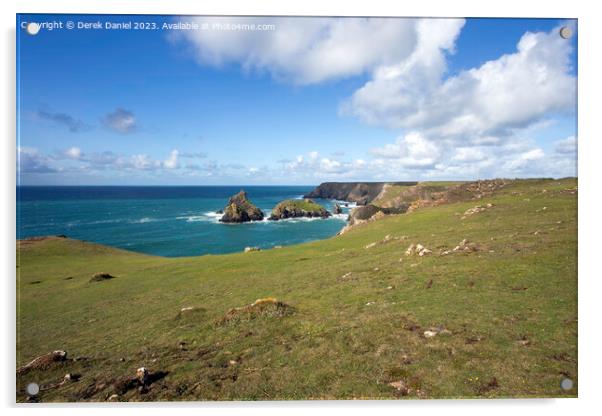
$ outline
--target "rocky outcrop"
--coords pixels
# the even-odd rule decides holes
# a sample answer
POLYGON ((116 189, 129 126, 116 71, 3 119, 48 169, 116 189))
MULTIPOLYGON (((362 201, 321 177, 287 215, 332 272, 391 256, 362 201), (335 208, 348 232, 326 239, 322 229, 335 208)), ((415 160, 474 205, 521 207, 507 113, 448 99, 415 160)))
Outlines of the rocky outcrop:
POLYGON ((252 221, 258 221, 263 220, 264 216, 263 212, 249 201, 245 192, 242 190, 238 193, 230 198, 227 206, 223 210, 223 215, 220 221, 226 223, 240 223, 252 221))
POLYGON ((352 210, 348 218, 348 223, 337 235, 341 235, 347 232, 354 227, 361 224, 378 220, 388 215, 402 214, 408 211, 409 204, 404 204, 398 207, 392 208, 384 208, 369 203, 368 205, 357 207, 352 210))
POLYGON ((366 205, 376 198, 381 192, 385 184, 404 186, 412 186, 417 184, 417 182, 350 182, 346 183, 336 182, 324 182, 305 196, 305 198, 311 198, 334 199, 354 202, 360 205, 366 205))
POLYGON ((286 200, 279 203, 272 211, 271 215, 268 219, 273 221, 282 219, 302 217, 317 217, 326 218, 333 215, 323 207, 310 199, 304 199, 302 200, 286 200))
POLYGON ((367 221, 373 218, 380 213, 383 215, 401 214, 406 212, 410 204, 405 204, 398 207, 392 208, 385 208, 376 206, 376 205, 370 204, 353 209, 349 216, 348 220, 350 225, 355 225, 362 222, 367 221))
POLYGON ((334 213, 337 214, 342 214, 342 210, 341 206, 337 203, 335 203, 334 209, 334 213))

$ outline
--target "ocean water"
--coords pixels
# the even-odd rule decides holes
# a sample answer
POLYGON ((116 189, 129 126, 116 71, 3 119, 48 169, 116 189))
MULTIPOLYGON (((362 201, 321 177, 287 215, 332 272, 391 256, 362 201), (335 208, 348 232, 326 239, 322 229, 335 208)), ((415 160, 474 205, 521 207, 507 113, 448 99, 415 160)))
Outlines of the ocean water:
MULTIPOLYGON (((246 191, 250 200, 268 216, 275 205, 285 199, 298 198, 311 190, 313 186, 200 186, 178 187, 83 187, 77 186, 63 187, 51 186, 38 187, 22 186, 17 188, 17 238, 63 234, 69 237, 148 254, 172 257, 238 252, 249 246, 256 246, 264 249, 279 245, 291 245, 330 237, 336 234, 345 224, 349 208, 344 208, 343 214, 326 219, 291 219, 279 221, 265 221, 240 224, 226 224, 218 222, 221 215, 215 213, 226 205, 228 198, 242 189, 246 191)), ((332 212, 335 201, 317 199, 316 201, 332 212)))

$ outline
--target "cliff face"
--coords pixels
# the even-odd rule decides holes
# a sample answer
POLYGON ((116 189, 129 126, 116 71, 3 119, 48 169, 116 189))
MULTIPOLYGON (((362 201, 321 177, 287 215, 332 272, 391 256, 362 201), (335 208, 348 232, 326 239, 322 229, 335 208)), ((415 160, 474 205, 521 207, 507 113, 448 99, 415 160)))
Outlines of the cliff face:
POLYGON ((376 198, 381 192, 386 184, 402 186, 412 186, 417 184, 417 182, 348 182, 344 183, 340 182, 326 182, 321 184, 303 198, 313 198, 334 199, 355 202, 359 205, 366 205, 376 198))

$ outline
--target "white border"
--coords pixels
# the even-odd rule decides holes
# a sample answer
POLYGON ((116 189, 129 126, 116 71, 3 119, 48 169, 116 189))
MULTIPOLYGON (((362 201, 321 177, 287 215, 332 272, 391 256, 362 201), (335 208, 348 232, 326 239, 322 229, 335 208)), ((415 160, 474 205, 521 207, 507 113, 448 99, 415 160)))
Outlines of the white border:
POLYGON ((14 412, 15 308, 15 29, 15 14, 41 12, 76 13, 290 15, 373 16, 494 17, 565 17, 579 18, 579 335, 579 399, 464 401, 391 402, 348 402, 230 403, 162 404, 114 407, 70 405, 66 406, 22 407, 20 412, 31 413, 41 411, 50 415, 87 412, 94 414, 143 412, 147 414, 163 414, 169 411, 179 414, 257 414, 295 414, 343 412, 353 414, 414 412, 449 415, 522 413, 539 414, 593 413, 598 404, 596 400, 601 383, 600 328, 599 320, 602 315, 597 294, 602 293, 601 280, 597 259, 601 228, 599 195, 602 191, 599 159, 602 155, 599 121, 602 68, 600 54, 602 38, 600 14, 595 11, 595 2, 562 1, 550 0, 537 3, 523 0, 501 0, 496 2, 469 0, 438 1, 424 0, 395 3, 391 0, 254 0, 204 1, 201 5, 189 0, 150 1, 122 0, 29 0, 13 1, 7 0, 0 3, 3 34, 1 77, 4 95, 0 102, 4 135, 2 142, 2 203, 0 207, 2 214, 1 263, 4 269, 3 282, 2 323, 5 335, 0 344, 2 349, 1 384, 2 404, 14 412))

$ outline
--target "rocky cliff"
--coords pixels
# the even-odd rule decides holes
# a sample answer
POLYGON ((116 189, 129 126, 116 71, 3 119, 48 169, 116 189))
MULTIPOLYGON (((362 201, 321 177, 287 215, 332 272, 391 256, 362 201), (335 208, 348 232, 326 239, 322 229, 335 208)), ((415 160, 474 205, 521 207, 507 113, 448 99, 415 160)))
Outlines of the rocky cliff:
POLYGON ((417 184, 417 182, 331 182, 324 182, 305 196, 305 198, 313 198, 334 199, 355 202, 359 205, 366 205, 376 198, 381 192, 386 184, 401 186, 412 186, 417 184))

